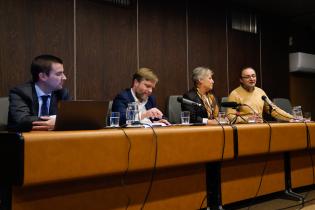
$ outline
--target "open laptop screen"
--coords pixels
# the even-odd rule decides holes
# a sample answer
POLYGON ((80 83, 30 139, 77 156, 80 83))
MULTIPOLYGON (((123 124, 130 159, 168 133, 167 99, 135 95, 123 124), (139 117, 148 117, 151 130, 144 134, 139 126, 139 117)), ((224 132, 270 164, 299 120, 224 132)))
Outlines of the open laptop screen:
POLYGON ((105 127, 106 115, 106 111, 107 102, 103 101, 60 101, 58 104, 58 113, 56 118, 55 129, 53 130, 89 130, 100 129, 105 127))

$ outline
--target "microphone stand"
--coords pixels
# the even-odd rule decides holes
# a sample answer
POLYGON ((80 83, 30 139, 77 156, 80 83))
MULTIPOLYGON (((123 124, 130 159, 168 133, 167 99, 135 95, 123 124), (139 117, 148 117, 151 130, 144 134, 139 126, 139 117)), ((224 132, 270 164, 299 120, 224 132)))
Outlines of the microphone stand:
MULTIPOLYGON (((284 152, 283 155, 284 167, 285 183, 285 187, 284 194, 293 200, 302 201, 300 202, 304 203, 304 196, 300 194, 296 193, 292 190, 291 177, 291 156, 290 152, 284 152)), ((285 117, 275 109, 272 105, 268 103, 270 109, 269 114, 272 115, 270 114, 274 111, 281 115, 281 116, 285 117)))
MULTIPOLYGON (((291 182, 291 161, 290 163, 291 157, 290 152, 284 152, 283 156, 284 160, 285 178, 285 189, 284 191, 285 195, 294 200, 301 201, 303 204, 304 202, 304 196, 300 194, 293 192, 291 182)), ((268 104, 270 108, 269 114, 272 115, 270 114, 274 111, 283 116, 283 115, 276 110, 272 105, 268 103, 268 104)), ((253 108, 246 104, 242 104, 245 106, 249 107, 253 112, 257 117, 258 115, 253 108)), ((261 119, 264 121, 262 118, 261 119)))
MULTIPOLYGON (((240 112, 240 106, 245 106, 249 108, 253 113, 255 116, 259 116, 257 112, 256 114, 256 111, 250 106, 246 104, 241 104, 234 109, 236 109, 236 113, 234 118, 232 119, 230 124, 234 124, 236 123, 238 118, 240 117, 243 121, 248 123, 248 120, 247 120, 241 116, 239 112, 240 112)), ((260 116, 259 118, 262 120, 263 120, 260 116)))

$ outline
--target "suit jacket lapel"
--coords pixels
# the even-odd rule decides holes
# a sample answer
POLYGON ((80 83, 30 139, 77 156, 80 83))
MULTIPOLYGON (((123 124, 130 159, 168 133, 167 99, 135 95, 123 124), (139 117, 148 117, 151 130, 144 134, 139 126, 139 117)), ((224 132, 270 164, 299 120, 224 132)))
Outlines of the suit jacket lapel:
POLYGON ((53 92, 52 91, 51 98, 49 111, 49 115, 56 115, 57 113, 57 97, 55 93, 53 92))
POLYGON ((135 102, 135 100, 132 94, 131 89, 131 87, 127 92, 128 96, 128 100, 129 98, 128 103, 133 102, 135 102))

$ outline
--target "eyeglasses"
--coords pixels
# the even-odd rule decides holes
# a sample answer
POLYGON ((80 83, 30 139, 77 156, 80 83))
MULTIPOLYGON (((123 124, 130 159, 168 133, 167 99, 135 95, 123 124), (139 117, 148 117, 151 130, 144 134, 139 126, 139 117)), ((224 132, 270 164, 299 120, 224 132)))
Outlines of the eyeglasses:
POLYGON ((240 77, 244 79, 256 78, 256 75, 254 73, 253 75, 248 75, 240 77))

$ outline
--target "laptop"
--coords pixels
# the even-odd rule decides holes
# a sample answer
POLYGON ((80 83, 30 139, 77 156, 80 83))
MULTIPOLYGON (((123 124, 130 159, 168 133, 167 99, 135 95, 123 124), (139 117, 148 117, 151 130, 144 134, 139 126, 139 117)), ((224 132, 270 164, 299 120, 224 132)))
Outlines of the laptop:
POLYGON ((107 102, 103 101, 91 101, 85 100, 87 101, 60 101, 58 104, 58 113, 56 119, 55 126, 55 130, 59 131, 72 130, 90 130, 101 129, 105 127, 106 118, 107 110, 107 102))

